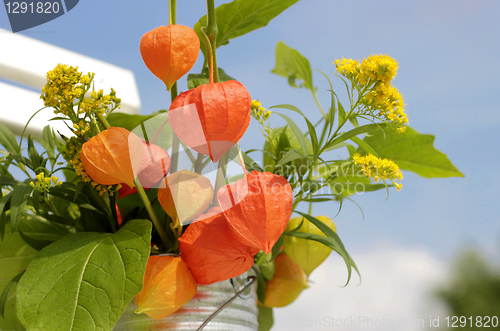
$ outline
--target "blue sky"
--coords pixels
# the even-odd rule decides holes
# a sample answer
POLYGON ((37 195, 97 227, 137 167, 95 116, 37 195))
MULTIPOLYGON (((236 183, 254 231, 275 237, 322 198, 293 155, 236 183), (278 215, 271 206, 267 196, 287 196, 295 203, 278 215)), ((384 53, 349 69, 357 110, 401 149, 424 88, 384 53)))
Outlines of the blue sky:
MULTIPOLYGON (((316 119, 319 115, 309 91, 290 88, 284 78, 269 73, 275 63, 274 55, 277 42, 282 41, 308 58, 312 67, 328 74, 334 74, 334 59, 344 57, 361 59, 371 54, 388 54, 399 62, 400 67, 394 84, 404 96, 410 125, 419 132, 436 135, 435 147, 444 152, 463 174, 465 178, 425 179, 408 172, 404 173, 403 191, 391 190, 389 200, 383 191, 355 196, 365 214, 364 220, 355 204, 347 203, 335 221, 340 236, 354 257, 381 245, 423 250, 441 260, 452 259, 464 245, 473 244, 483 249, 492 258, 499 257, 500 237, 499 171, 500 158, 496 141, 500 126, 498 99, 500 68, 498 57, 500 53, 500 2, 494 0, 380 1, 302 0, 284 12, 266 27, 231 41, 229 45, 221 47, 218 52, 219 66, 246 85, 253 99, 259 99, 265 107, 285 103, 293 104, 316 119)), ((162 82, 150 73, 142 61, 139 50, 140 38, 144 33, 168 22, 168 1, 110 1, 82 0, 72 11, 53 21, 26 31, 22 34, 132 70, 136 77, 144 115, 168 107, 170 98, 162 82)), ((177 23, 192 27, 206 11, 204 0, 178 1, 177 23)), ((257 123, 253 122, 241 142, 242 149, 259 148, 264 144, 257 123)), ((322 105, 329 104, 327 84, 320 74, 314 74, 314 80, 322 105)), ((316 206, 313 214, 335 216, 338 206, 316 206)), ((5 11, 0 9, 0 28, 10 29, 5 11)), ((191 72, 201 71, 202 54, 191 72)), ((186 90, 185 77, 180 82, 180 90, 186 90)), ((278 125, 283 124, 276 116, 271 119, 278 125)), ((342 92, 338 80, 334 87, 342 92)))

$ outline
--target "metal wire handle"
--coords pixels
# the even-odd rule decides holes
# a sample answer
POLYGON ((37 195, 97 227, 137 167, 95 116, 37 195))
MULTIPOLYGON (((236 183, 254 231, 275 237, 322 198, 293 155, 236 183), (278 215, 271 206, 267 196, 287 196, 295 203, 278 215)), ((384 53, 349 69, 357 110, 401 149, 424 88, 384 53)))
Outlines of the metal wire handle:
MULTIPOLYGON (((247 279, 248 282, 243 288, 238 291, 227 301, 218 309, 210 316, 205 321, 196 331, 200 331, 215 317, 226 307, 238 297, 254 284, 257 280, 258 274, 257 275, 248 276, 247 279)), ((231 278, 231 283, 235 286, 231 278)), ((255 268, 254 270, 258 273, 258 272, 255 268)))

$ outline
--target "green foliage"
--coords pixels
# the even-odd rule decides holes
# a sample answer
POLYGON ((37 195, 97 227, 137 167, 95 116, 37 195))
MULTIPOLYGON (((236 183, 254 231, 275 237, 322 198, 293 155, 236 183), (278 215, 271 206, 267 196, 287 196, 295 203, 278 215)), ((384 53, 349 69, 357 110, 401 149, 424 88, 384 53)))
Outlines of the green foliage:
POLYGON ((258 331, 270 331, 274 323, 273 313, 273 309, 271 308, 265 307, 259 304, 257 305, 258 311, 258 321, 259 327, 258 331))
POLYGON ((20 321, 29 329, 71 330, 76 329, 87 330, 91 325, 94 329, 111 330, 131 300, 142 288, 143 276, 150 251, 151 222, 147 220, 135 220, 129 222, 117 232, 113 234, 103 234, 88 232, 72 234, 42 249, 30 265, 18 284, 17 291, 17 310, 20 321))
MULTIPOLYGON (((209 74, 208 67, 204 67, 202 70, 201 74, 189 74, 187 78, 188 89, 193 89, 201 85, 210 83, 209 82, 209 74)), ((236 79, 226 74, 223 69, 219 67, 218 72, 219 82, 222 82, 232 80, 236 80, 236 79)))
POLYGON ((111 126, 120 127, 124 128, 130 131, 137 127, 141 124, 154 117, 167 111, 162 110, 154 113, 150 115, 132 115, 124 113, 117 112, 113 112, 113 113, 106 117, 106 119, 111 126))
MULTIPOLYGON (((468 249, 461 252, 460 256, 455 262, 450 279, 437 292, 437 296, 445 302, 450 311, 450 316, 463 316, 467 317, 472 316, 474 323, 477 316, 497 316, 500 311, 500 270, 497 265, 489 264, 481 253, 473 249, 468 249)), ((469 324, 462 330, 478 330, 475 326, 471 328, 469 324)))
MULTIPOLYGON (((5 236, 0 243, 0 294, 3 293, 9 283, 21 272, 25 270, 36 255, 37 251, 28 245, 21 237, 19 233, 11 233, 10 228, 10 224, 7 224, 5 236)), ((5 307, 3 317, 0 317, 0 330, 25 330, 17 319, 15 310, 16 300, 16 291, 13 287, 7 297, 7 293, 2 298, 1 307, 5 307)))
MULTIPOLYGON (((216 8, 215 13, 217 20, 217 24, 218 32, 216 40, 216 46, 219 47, 228 44, 230 40, 238 37, 265 26, 276 16, 299 0, 235 0, 231 2, 223 4, 216 8)), ((195 24, 194 29, 198 35, 200 40, 200 47, 204 55, 206 51, 205 42, 201 32, 201 27, 207 26, 207 16, 205 15, 195 24)))
MULTIPOLYGON (((429 178, 442 177, 462 177, 464 176, 451 162, 446 155, 435 148, 433 144, 435 138, 433 135, 421 134, 409 127, 407 127, 406 133, 398 133, 393 129, 388 127, 383 130, 376 131, 371 135, 364 138, 363 141, 377 151, 380 157, 387 158, 397 163, 401 169, 411 171, 416 173, 423 177, 429 178)), ((357 152, 364 153, 361 145, 357 152)))
POLYGON ((289 47, 282 42, 278 42, 276 49, 276 66, 271 72, 287 78, 290 86, 295 87, 304 87, 314 92, 311 67, 309 61, 296 50, 289 47), (300 79, 303 83, 297 84, 296 79, 300 79))

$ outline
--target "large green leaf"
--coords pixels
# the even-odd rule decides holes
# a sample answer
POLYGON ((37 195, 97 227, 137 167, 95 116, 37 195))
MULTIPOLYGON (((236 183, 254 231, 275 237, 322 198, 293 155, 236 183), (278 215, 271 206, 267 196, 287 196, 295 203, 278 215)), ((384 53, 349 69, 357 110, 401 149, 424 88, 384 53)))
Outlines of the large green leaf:
MULTIPOLYGON (((219 47, 228 44, 229 40, 243 35, 259 28, 266 26, 273 18, 277 16, 283 11, 300 0, 235 0, 231 2, 223 4, 216 8, 216 13, 218 33, 216 40, 216 46, 219 47)), ((207 26, 207 16, 205 15, 195 24, 194 29, 198 35, 200 40, 200 47, 204 55, 206 51, 204 39, 201 33, 201 27, 207 26)))
POLYGON ((270 331, 274 323, 273 313, 273 309, 268 307, 265 307, 259 304, 257 305, 258 309, 258 323, 259 327, 258 331, 270 331))
POLYGON ((151 222, 144 220, 131 220, 115 234, 84 232, 71 234, 41 250, 30 265, 17 286, 17 311, 19 319, 28 330, 49 330, 53 331, 86 330, 111 330, 131 300, 141 289, 146 264, 150 251, 151 222))
MULTIPOLYGON (((394 129, 390 128, 375 131, 373 135, 365 137, 364 140, 367 144, 377 151, 380 157, 389 159, 395 162, 402 170, 406 170, 414 172, 426 178, 441 177, 462 177, 464 176, 451 162, 446 155, 435 148, 433 144, 435 138, 433 135, 421 134, 409 127, 407 127, 406 133, 397 133, 394 129)), ((362 155, 367 153, 360 148, 358 150, 362 155)))
POLYGON ((53 224, 46 219, 37 215, 27 214, 23 216, 18 228, 21 235, 25 242, 35 249, 39 250, 69 234, 69 231, 65 227, 53 224))
MULTIPOLYGON (((7 230, 3 241, 0 241, 0 293, 3 293, 5 287, 10 281, 14 277, 21 272, 26 269, 35 256, 37 251, 24 242, 19 233, 11 233, 10 228, 10 224, 7 224, 6 229, 7 230)), ((5 318, 0 318, 0 330, 25 330, 17 319, 15 309, 15 304, 16 300, 15 295, 15 289, 11 293, 6 303, 5 318)))
POLYGON ((312 71, 308 60, 296 50, 289 47, 282 42, 278 42, 276 49, 276 65, 272 72, 282 76, 288 78, 288 83, 293 87, 304 87, 314 92, 314 89, 312 79, 312 71), (297 85, 296 79, 302 80, 304 82, 299 85, 297 85))

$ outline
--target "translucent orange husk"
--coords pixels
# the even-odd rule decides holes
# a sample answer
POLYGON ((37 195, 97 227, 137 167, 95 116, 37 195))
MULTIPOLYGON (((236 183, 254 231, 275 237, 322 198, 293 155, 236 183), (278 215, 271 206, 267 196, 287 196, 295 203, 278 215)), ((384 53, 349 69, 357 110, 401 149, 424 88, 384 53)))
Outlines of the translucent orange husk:
POLYGON ((165 178, 170 170, 171 166, 171 160, 168 152, 164 149, 156 145, 152 144, 147 144, 144 140, 144 153, 143 160, 141 166, 137 172, 141 185, 145 188, 153 188, 157 186, 159 182, 165 178))
POLYGON ((173 313, 194 297, 196 293, 197 287, 195 280, 184 261, 179 257, 163 256, 151 256, 148 260, 144 277, 144 284, 142 290, 135 296, 135 302, 138 307, 135 313, 144 313, 155 319, 161 319, 173 313))
POLYGON ((139 169, 143 158, 143 145, 139 137, 124 128, 115 127, 111 127, 93 137, 82 146, 81 156, 81 160, 87 174, 96 182, 103 185, 112 185, 125 183, 131 187, 135 187, 134 181, 135 175, 134 169, 139 169))
POLYGON ((292 212, 293 202, 293 195, 291 187, 285 178, 268 172, 261 173, 254 171, 235 183, 222 187, 218 193, 217 198, 231 228, 239 240, 246 245, 258 248, 268 254, 285 229, 292 212))
POLYGON ((245 245, 239 242, 230 229, 224 216, 219 207, 211 208, 209 212, 193 222, 179 240, 179 245, 182 258, 187 264, 198 284, 209 284, 226 280, 241 274, 249 270, 252 266, 254 262, 254 256, 259 250, 245 245))
POLYGON ((171 89, 172 85, 192 68, 196 61, 199 53, 200 45, 198 36, 194 30, 188 27, 181 25, 169 25, 167 26, 161 26, 143 35, 140 45, 140 51, 143 59, 146 65, 151 71, 155 75, 165 83, 167 90, 171 89))
POLYGON ((274 261, 275 266, 275 270, 273 278, 266 282, 266 287, 265 302, 261 304, 267 307, 283 307, 293 302, 305 288, 308 288, 306 276, 300 267, 286 254, 279 254, 274 261))
POLYGON ((186 170, 182 170, 169 175, 160 186, 158 192, 158 199, 162 207, 169 216, 174 220, 174 224, 186 224, 204 213, 210 204, 213 196, 213 189, 209 179, 199 174, 186 170))
POLYGON ((227 81, 222 83, 204 84, 181 94, 172 102, 169 112, 169 118, 171 126, 180 139, 191 148, 200 153, 210 156, 213 162, 218 161, 221 156, 239 141, 249 125, 251 114, 251 98, 245 87, 237 81, 227 81))

